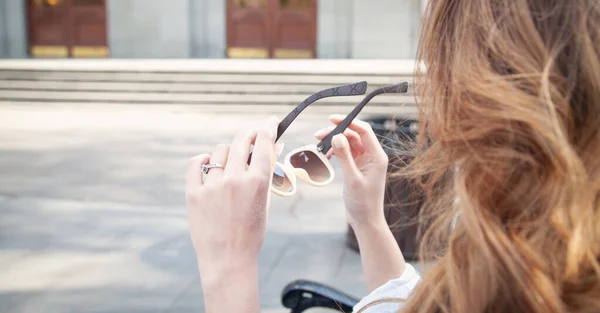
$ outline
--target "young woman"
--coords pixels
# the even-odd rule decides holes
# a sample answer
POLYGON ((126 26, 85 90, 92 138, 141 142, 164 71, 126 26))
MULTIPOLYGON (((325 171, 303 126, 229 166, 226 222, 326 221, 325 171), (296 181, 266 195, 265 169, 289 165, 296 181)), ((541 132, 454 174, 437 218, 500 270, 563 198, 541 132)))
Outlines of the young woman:
MULTIPOLYGON (((374 291, 354 309, 365 312, 490 312, 600 312, 600 2, 596 0, 431 0, 424 19, 415 86, 418 96, 420 129, 418 157, 401 175, 408 175, 421 182, 428 200, 423 210, 424 217, 433 217, 422 244, 439 259, 421 280, 415 270, 404 262, 383 217, 383 199, 387 159, 368 125, 357 121, 344 134, 334 137, 333 150, 343 169, 347 216, 358 237, 363 265, 369 288, 374 291)), ((231 145, 218 145, 211 154, 191 158, 187 180, 187 199, 192 240, 197 253, 207 312, 259 312, 257 274, 257 257, 264 236, 272 165, 277 149, 273 144, 277 121, 272 119, 260 131, 237 135, 231 145), (202 180, 201 167, 209 162, 222 164, 225 168, 212 168, 202 180), (246 166, 251 143, 254 147, 251 166, 246 166)), ((342 119, 335 115, 331 120, 335 125, 342 119)), ((317 137, 324 137, 330 130, 323 130, 317 137)))

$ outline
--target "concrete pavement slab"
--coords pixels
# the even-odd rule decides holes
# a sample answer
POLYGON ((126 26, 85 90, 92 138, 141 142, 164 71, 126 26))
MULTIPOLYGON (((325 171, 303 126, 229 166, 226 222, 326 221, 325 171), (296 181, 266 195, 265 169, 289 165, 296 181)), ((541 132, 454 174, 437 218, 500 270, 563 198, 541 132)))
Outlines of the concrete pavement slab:
MULTIPOLYGON (((202 293, 195 262, 195 255, 189 239, 184 199, 184 174, 188 158, 196 153, 207 152, 217 143, 230 142, 236 130, 252 127, 264 119, 269 112, 222 114, 200 112, 192 108, 75 106, 66 104, 58 108, 0 106, 0 312, 12 313, 33 312, 203 312, 202 293)), ((264 248, 261 252, 259 272, 263 312, 285 312, 279 301, 281 289, 291 280, 299 278, 315 279, 359 296, 366 292, 358 255, 344 247, 344 237, 346 228, 339 175, 332 185, 320 189, 300 183, 298 196, 288 198, 273 197, 264 248)), ((313 141, 312 134, 319 128, 328 125, 326 115, 306 114, 293 125, 282 139, 286 144, 285 152, 313 141)))

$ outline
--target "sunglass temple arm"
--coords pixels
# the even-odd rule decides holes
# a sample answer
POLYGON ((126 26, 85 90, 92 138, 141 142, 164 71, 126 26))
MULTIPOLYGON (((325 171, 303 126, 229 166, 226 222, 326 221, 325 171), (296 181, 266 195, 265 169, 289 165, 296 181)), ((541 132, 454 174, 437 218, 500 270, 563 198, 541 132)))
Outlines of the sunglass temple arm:
POLYGON ((368 103, 376 96, 381 94, 392 93, 406 93, 408 89, 408 82, 403 82, 398 84, 390 85, 379 88, 370 93, 347 115, 345 119, 336 126, 333 131, 324 138, 317 146, 317 150, 326 155, 331 148, 331 142, 333 137, 338 134, 343 133, 346 129, 358 115, 364 107, 368 103))
POLYGON ((280 138, 287 129, 303 110, 307 108, 311 104, 321 99, 336 96, 345 96, 362 95, 366 93, 367 85, 366 81, 340 86, 319 91, 306 99, 287 115, 279 124, 277 134, 276 141, 280 138))
MULTIPOLYGON (((303 101, 282 120, 279 125, 275 142, 277 142, 282 135, 303 110, 307 108, 311 104, 321 99, 330 97, 362 95, 366 93, 367 87, 368 85, 366 81, 362 81, 357 83, 349 84, 322 90, 310 96, 303 101)), ((247 164, 250 164, 252 153, 250 153, 247 164)))

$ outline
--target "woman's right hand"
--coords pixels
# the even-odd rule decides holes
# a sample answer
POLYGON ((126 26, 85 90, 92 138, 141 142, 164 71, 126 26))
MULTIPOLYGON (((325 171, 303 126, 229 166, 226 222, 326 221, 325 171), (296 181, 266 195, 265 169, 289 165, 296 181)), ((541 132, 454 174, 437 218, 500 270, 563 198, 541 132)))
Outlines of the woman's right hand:
MULTIPOLYGON (((364 121, 354 120, 343 134, 334 136, 332 142, 332 150, 327 156, 336 155, 342 167, 344 182, 344 200, 348 222, 355 230, 367 226, 387 227, 384 216, 384 196, 388 162, 388 158, 370 125, 364 121)), ((346 117, 342 115, 332 115, 329 119, 335 125, 315 132, 315 137, 321 140, 331 132, 335 126, 346 117)))
MULTIPOLYGON (((342 167, 344 182, 344 197, 347 219, 355 232, 361 251, 361 258, 366 281, 370 292, 391 279, 398 278, 403 274, 406 267, 406 263, 395 239, 387 224, 384 214, 384 196, 388 162, 388 158, 372 129, 366 122, 355 120, 343 134, 334 136, 332 141, 333 153, 338 159, 342 167)), ((315 135, 320 140, 332 131, 333 127, 318 131, 315 135)), ((340 115, 334 115, 330 117, 332 123, 337 125, 343 120, 344 116, 340 115)))

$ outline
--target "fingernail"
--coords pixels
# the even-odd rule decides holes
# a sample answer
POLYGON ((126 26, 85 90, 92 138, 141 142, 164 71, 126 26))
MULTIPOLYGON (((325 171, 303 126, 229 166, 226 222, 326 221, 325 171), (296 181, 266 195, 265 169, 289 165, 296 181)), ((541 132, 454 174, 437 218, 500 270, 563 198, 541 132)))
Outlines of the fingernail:
POLYGON ((277 157, 279 157, 281 155, 284 149, 284 143, 278 143, 277 146, 278 144, 277 157))
POLYGON ((280 123, 280 119, 279 118, 275 116, 271 116, 270 119, 273 119, 271 120, 278 122, 276 123, 280 123))
POLYGON ((344 135, 340 134, 336 134, 332 139, 332 144, 335 149, 338 149, 343 148, 345 143, 343 138, 341 137, 344 135))

